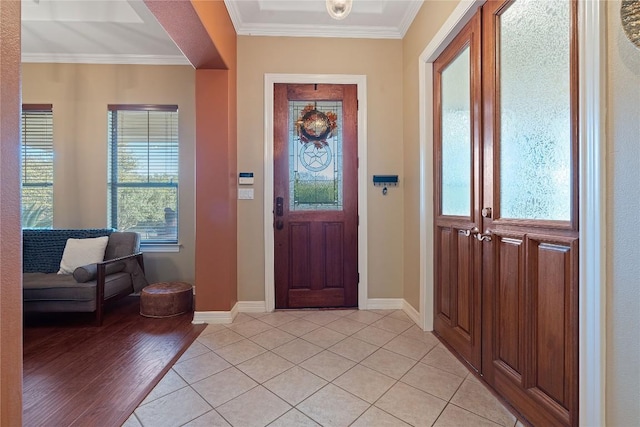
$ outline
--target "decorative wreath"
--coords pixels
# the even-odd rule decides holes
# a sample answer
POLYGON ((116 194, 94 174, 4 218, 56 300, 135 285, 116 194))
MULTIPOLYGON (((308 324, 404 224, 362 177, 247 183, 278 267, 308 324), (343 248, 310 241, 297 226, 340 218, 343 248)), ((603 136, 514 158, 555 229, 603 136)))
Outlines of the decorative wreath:
POLYGON ((318 148, 328 145, 327 140, 335 135, 337 130, 337 114, 330 111, 324 113, 316 109, 313 104, 308 104, 301 112, 300 118, 296 122, 296 127, 298 135, 302 144, 312 143, 318 148))

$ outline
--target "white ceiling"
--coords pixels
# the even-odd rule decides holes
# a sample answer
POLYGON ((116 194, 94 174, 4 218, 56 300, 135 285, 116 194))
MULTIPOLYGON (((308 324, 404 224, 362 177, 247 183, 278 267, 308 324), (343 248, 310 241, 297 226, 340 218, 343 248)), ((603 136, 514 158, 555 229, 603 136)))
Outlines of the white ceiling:
POLYGON ((22 0, 22 58, 24 62, 107 63, 165 64, 190 64, 141 0, 22 0))
MULTIPOLYGON (((22 0, 22 49, 24 62, 107 63, 163 64, 185 64, 189 63, 141 0, 22 0)), ((331 19, 326 11, 325 0, 224 0, 237 33, 243 35, 372 38, 403 38, 424 0, 354 0, 351 14, 341 22, 331 19)))
POLYGON ((326 9, 325 0, 224 0, 236 30, 239 35, 270 36, 289 36, 367 38, 386 38, 399 39, 403 37, 421 7, 423 0, 353 0, 352 12, 344 20, 336 21, 329 16, 326 9))

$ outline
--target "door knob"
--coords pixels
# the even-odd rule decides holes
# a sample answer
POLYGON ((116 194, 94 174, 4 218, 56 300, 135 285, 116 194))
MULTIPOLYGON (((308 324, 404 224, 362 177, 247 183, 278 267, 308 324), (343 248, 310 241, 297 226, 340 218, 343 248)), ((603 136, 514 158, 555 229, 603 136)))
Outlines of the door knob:
POLYGON ((458 233, 461 235, 468 236, 476 235, 481 231, 477 228, 479 227, 473 227, 472 229, 462 230, 463 229, 458 230, 458 233))
POLYGON ((491 242, 492 240, 492 236, 491 238, 492 233, 491 230, 487 229, 484 233, 475 234, 475 238, 479 241, 484 241, 491 242))

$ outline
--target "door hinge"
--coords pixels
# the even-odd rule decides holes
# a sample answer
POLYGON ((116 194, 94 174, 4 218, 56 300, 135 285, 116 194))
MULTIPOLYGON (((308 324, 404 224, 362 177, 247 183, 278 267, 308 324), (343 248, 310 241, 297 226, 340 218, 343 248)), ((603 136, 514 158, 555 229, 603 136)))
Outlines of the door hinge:
POLYGON ((357 215, 357 226, 359 226, 359 215, 357 215))
POLYGON ((359 112, 359 98, 357 101, 357 109, 359 112))
POLYGON ((357 276, 357 283, 360 283, 360 275, 358 271, 357 276))

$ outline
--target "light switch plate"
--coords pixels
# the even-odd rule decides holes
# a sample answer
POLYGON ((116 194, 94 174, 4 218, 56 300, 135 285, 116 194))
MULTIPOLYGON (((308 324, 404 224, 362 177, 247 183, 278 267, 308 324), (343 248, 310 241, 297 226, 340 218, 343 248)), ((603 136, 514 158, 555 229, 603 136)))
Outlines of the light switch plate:
POLYGON ((239 188, 238 191, 238 199, 241 200, 250 200, 254 199, 254 189, 252 188, 239 188))

